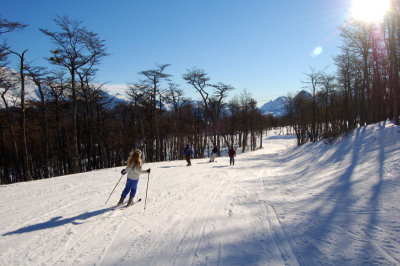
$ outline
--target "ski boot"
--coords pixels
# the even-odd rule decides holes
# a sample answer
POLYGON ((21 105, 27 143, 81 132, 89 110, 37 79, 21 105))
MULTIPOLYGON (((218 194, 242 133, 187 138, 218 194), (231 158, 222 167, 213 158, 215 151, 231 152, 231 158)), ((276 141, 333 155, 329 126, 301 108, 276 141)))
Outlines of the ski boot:
POLYGON ((128 202, 126 206, 127 207, 128 207, 134 204, 133 199, 134 198, 129 198, 128 202))
POLYGON ((123 204, 124 199, 125 198, 121 197, 117 205, 116 204, 116 208, 118 208, 122 206, 123 204))

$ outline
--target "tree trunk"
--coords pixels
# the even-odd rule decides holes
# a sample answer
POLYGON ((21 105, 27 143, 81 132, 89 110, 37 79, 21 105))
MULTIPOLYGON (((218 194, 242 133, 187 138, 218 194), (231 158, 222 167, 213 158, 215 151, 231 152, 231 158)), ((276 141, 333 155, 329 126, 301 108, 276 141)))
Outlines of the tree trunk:
POLYGON ((73 66, 70 71, 71 79, 71 87, 73 102, 73 106, 72 127, 72 135, 71 168, 71 173, 76 173, 80 172, 80 163, 78 145, 78 130, 77 119, 78 115, 77 111, 78 107, 77 95, 75 85, 75 69, 73 66))
POLYGON ((28 149, 27 145, 26 132, 26 120, 25 99, 25 84, 24 63, 24 56, 27 51, 26 49, 20 56, 20 66, 21 98, 21 128, 22 132, 23 150, 23 157, 24 173, 24 177, 25 181, 29 181, 33 180, 30 170, 29 163, 28 149))
POLYGON ((44 168, 45 178, 51 177, 49 175, 49 161, 49 138, 47 120, 46 113, 45 100, 44 93, 43 93, 41 84, 39 81, 35 83, 38 87, 40 95, 41 101, 41 107, 42 119, 41 123, 42 131, 42 143, 44 151, 43 153, 42 164, 43 170, 44 168))

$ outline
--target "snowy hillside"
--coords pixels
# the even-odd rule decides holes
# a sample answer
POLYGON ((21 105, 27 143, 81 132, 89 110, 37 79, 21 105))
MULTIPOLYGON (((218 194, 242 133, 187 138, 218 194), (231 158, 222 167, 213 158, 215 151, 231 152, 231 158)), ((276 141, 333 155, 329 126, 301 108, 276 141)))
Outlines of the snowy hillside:
POLYGON ((295 147, 295 137, 277 135, 272 131, 264 141, 263 149, 238 155, 234 166, 229 166, 228 157, 217 158, 217 162, 209 163, 207 159, 196 159, 189 168, 184 161, 145 164, 144 168, 151 167, 146 211, 144 209, 147 175, 141 175, 137 196, 144 200, 127 209, 110 211, 110 207, 117 203, 125 182, 125 176, 106 206, 105 202, 120 177, 122 167, 31 182, 0 186, 0 265, 364 265, 400 265, 400 259, 400 127, 384 122, 359 129, 332 144, 321 142, 295 147))

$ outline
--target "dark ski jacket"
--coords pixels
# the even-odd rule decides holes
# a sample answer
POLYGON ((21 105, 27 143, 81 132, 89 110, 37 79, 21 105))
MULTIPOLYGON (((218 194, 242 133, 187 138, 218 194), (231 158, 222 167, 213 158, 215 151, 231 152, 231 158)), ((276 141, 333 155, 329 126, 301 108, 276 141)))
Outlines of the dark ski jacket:
POLYGON ((193 155, 193 151, 191 150, 189 145, 187 145, 184 149, 184 155, 187 156, 193 155))
POLYGON ((229 149, 228 154, 229 157, 236 156, 236 150, 235 152, 234 148, 230 148, 232 149, 229 149))
POLYGON ((212 153, 213 153, 217 154, 218 152, 218 148, 216 147, 214 147, 212 151, 212 153))

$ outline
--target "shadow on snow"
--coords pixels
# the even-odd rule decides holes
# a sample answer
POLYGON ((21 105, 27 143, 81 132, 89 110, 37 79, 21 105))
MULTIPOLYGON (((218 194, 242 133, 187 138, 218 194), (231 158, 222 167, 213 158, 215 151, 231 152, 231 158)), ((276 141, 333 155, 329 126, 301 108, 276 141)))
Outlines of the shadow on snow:
POLYGON ((103 208, 105 209, 95 210, 97 211, 88 212, 72 217, 68 218, 64 218, 61 216, 59 216, 52 218, 48 221, 31 225, 26 226, 16 230, 3 234, 3 236, 6 236, 16 234, 20 234, 32 232, 42 230, 53 228, 65 225, 70 223, 75 224, 80 224, 79 220, 86 220, 93 217, 100 215, 110 210, 110 208, 103 208))

